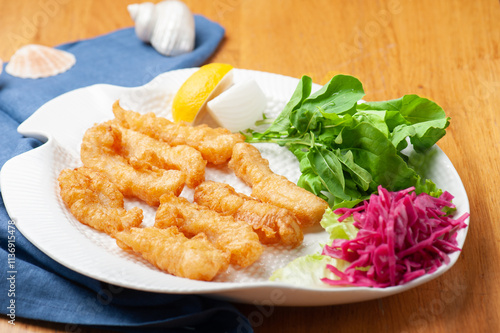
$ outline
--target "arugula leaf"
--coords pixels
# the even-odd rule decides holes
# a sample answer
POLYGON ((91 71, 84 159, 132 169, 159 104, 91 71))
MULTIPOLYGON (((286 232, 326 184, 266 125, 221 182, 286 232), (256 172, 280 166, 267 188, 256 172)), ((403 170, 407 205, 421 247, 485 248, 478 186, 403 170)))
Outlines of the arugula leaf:
POLYGON ((351 76, 341 75, 337 75, 318 91, 305 99, 300 107, 293 110, 290 116, 290 120, 294 127, 301 133, 317 129, 318 121, 322 122, 324 118, 338 118, 338 115, 346 114, 353 114, 357 103, 364 95, 363 87, 360 81, 351 76))
POLYGON ((348 151, 344 154, 340 154, 340 150, 337 150, 337 155, 340 155, 339 158, 343 165, 343 169, 347 171, 353 179, 354 183, 360 187, 364 191, 368 190, 369 186, 372 181, 372 177, 370 173, 365 169, 358 164, 355 164, 352 151, 348 151))
POLYGON ((399 116, 405 120, 399 118, 394 121, 388 121, 390 128, 393 143, 399 150, 403 149, 407 146, 406 139, 408 136, 416 151, 423 151, 429 148, 445 135, 445 129, 448 127, 450 118, 446 116, 442 108, 434 102, 416 95, 406 95, 401 98, 394 100, 383 102, 368 102, 358 106, 358 110, 385 111, 397 111, 399 116))
POLYGON ((390 131, 386 121, 387 111, 359 110, 354 116, 355 120, 360 123, 363 122, 367 122, 371 124, 378 129, 388 138, 390 134, 390 131))
POLYGON ((301 109, 310 109, 317 108, 321 110, 325 118, 329 118, 330 115, 338 115, 348 113, 353 114, 357 103, 365 94, 361 83, 358 79, 351 76, 343 75, 337 75, 330 80, 323 88, 305 100, 301 109))
POLYGON ((422 178, 412 162, 422 155, 444 135, 449 122, 442 108, 430 100, 414 95, 406 95, 400 98, 387 101, 367 102, 359 103, 364 94, 361 82, 352 76, 337 75, 315 93, 311 94, 312 80, 306 76, 302 77, 289 102, 267 130, 262 133, 250 132, 246 142, 274 142, 287 147, 292 151, 299 161, 302 174, 298 181, 298 185, 325 199, 333 208, 342 207, 352 207, 376 191, 379 185, 393 191, 415 186, 416 192, 439 193, 434 183, 430 180, 422 178), (415 152, 409 157, 400 152, 408 146, 408 141, 412 143, 415 152))
POLYGON ((285 133, 289 130, 290 124, 290 114, 296 109, 300 107, 305 99, 310 95, 312 88, 312 79, 307 76, 303 76, 300 80, 290 100, 286 105, 282 111, 271 125, 265 132, 261 134, 257 134, 256 137, 260 137, 272 133, 285 133))
POLYGON ((321 147, 312 147, 307 156, 314 172, 325 189, 332 194, 337 197, 347 200, 352 198, 345 193, 345 180, 341 162, 340 161, 336 154, 331 151, 321 147))
POLYGON ((370 185, 371 192, 375 192, 378 185, 382 185, 385 188, 394 188, 403 189, 411 186, 416 183, 418 177, 415 171, 408 167, 407 163, 399 156, 398 152, 390 140, 374 126, 367 122, 363 122, 350 129, 344 129, 343 134, 343 142, 338 146, 343 153, 351 152, 355 161, 372 175, 372 181, 370 185))
POLYGON ((374 110, 385 111, 383 110, 392 111, 399 111, 401 109, 403 96, 401 98, 385 101, 380 101, 368 102, 360 103, 357 107, 358 110, 374 110))

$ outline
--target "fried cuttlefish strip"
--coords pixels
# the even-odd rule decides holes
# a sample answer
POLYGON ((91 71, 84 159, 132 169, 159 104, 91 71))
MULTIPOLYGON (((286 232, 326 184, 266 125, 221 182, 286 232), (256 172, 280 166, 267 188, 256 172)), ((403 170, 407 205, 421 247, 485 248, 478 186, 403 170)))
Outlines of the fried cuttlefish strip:
POLYGON ((116 101, 113 106, 113 111, 116 119, 119 123, 123 127, 137 131, 156 139, 166 142, 172 146, 185 145, 191 146, 201 152, 204 159, 213 164, 222 164, 229 160, 231 156, 233 147, 236 143, 244 141, 244 136, 240 134, 234 134, 224 128, 211 128, 206 125, 192 126, 182 122, 172 122, 162 117, 158 117, 153 113, 142 114, 132 111, 124 110, 116 101))
POLYGON ((220 215, 216 212, 198 204, 189 202, 187 199, 170 194, 166 194, 161 197, 161 203, 157 211, 155 219, 155 227, 162 228, 173 226, 177 226, 180 230, 188 236, 193 236, 202 233, 206 234, 207 238, 218 248, 226 252, 230 253, 230 263, 245 267, 250 265, 258 259, 263 251, 262 245, 259 241, 258 235, 252 230, 251 226, 240 221, 236 221, 233 217, 220 215))
POLYGON ((308 191, 298 186, 283 176, 275 174, 269 167, 269 162, 263 158, 257 148, 247 143, 239 143, 234 146, 232 157, 228 164, 229 168, 233 170, 237 176, 252 188, 252 195, 264 202, 273 204, 279 207, 287 209, 295 215, 302 227, 306 227, 318 224, 328 206, 327 202, 308 191))
POLYGON ((227 269, 229 262, 229 256, 224 252, 216 248, 213 244, 209 242, 204 234, 199 234, 190 239, 180 232, 177 227, 171 227, 164 229, 160 229, 153 227, 145 228, 131 228, 130 230, 122 232, 116 234, 117 245, 126 250, 132 250, 160 269, 176 276, 198 280, 210 281, 219 273, 227 269))
POLYGON ((119 132, 121 142, 119 153, 134 164, 141 163, 148 163, 156 167, 164 169, 175 169, 183 171, 186 175, 186 185, 191 188, 195 187, 205 180, 205 167, 207 163, 203 158, 199 151, 187 145, 180 145, 173 147, 162 141, 154 139, 144 134, 114 124, 115 120, 107 123, 111 126, 113 130, 119 132))
POLYGON ((121 147, 121 132, 106 124, 97 124, 86 131, 82 141, 81 150, 81 159, 84 165, 97 170, 102 173, 109 179, 118 186, 119 190, 127 197, 133 196, 138 198, 153 206, 159 205, 159 199, 164 193, 169 192, 179 195, 184 187, 185 179, 185 175, 182 171, 176 170, 167 170, 158 168, 146 162, 138 160, 131 164, 127 159, 119 154, 121 147))
POLYGON ((64 202, 78 221, 93 228, 113 236, 118 232, 139 226, 142 222, 143 218, 143 213, 141 209, 134 207, 128 211, 124 209, 124 197, 115 184, 99 173, 86 167, 81 167, 74 169, 66 169, 62 170, 58 178, 61 197, 64 202))
POLYGON ((206 181, 198 186, 195 190, 194 197, 194 201, 199 204, 207 207, 223 215, 231 215, 237 220, 244 221, 249 224, 258 235, 262 244, 269 244, 280 243, 295 247, 301 244, 303 239, 303 233, 295 216, 287 210, 268 203, 264 203, 240 193, 237 193, 230 185, 211 181, 206 181))

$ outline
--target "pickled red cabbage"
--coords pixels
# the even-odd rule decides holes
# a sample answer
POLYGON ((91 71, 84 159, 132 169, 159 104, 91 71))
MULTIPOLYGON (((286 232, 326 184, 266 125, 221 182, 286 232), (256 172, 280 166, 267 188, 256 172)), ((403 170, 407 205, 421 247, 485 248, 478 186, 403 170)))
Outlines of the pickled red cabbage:
POLYGON ((343 272, 331 265, 326 266, 340 279, 336 280, 322 278, 323 282, 333 285, 346 285, 376 287, 384 287, 400 285, 408 282, 425 274, 434 272, 444 263, 449 263, 448 254, 458 250, 456 236, 459 229, 467 227, 465 221, 470 214, 466 213, 454 220, 449 212, 455 208, 452 202, 453 196, 445 191, 438 199, 423 192, 417 196, 413 187, 397 192, 390 192, 379 185, 377 194, 371 195, 369 200, 355 208, 339 208, 333 212, 342 216, 337 220, 342 221, 351 215, 354 220, 354 226, 360 230, 354 239, 334 239, 331 245, 324 246, 322 254, 348 261, 350 264, 343 272))

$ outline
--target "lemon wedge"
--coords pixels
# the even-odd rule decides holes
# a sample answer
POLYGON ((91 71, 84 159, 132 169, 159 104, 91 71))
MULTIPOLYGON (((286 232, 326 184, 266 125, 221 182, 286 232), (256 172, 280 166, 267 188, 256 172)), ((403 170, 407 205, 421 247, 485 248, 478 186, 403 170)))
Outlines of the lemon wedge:
POLYGON ((233 66, 221 63, 211 63, 201 67, 188 78, 182 85, 174 97, 172 105, 172 112, 173 120, 177 122, 182 121, 189 123, 194 123, 198 115, 202 115, 205 109, 206 103, 228 88, 232 84, 233 78, 232 72, 233 66))

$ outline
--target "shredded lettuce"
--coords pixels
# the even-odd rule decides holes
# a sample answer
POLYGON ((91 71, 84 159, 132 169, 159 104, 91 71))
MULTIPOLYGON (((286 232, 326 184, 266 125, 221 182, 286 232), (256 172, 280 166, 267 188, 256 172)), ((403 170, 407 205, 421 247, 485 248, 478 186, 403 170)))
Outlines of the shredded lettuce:
POLYGON ((329 265, 333 265, 341 269, 343 269, 348 266, 348 263, 342 260, 332 258, 332 257, 319 254, 313 254, 297 258, 289 263, 284 267, 277 270, 271 275, 270 280, 273 281, 277 281, 302 286, 326 287, 327 285, 321 281, 325 278, 331 280, 338 279, 335 274, 330 271, 327 267, 329 265))
MULTIPOLYGON (((333 266, 342 271, 349 266, 348 262, 341 259, 335 259, 330 256, 317 253, 296 258, 284 267, 277 270, 271 275, 270 280, 283 282, 303 286, 308 286, 323 287, 328 286, 321 279, 335 280, 339 279, 327 266, 333 266)), ((328 207, 320 222, 321 226, 330 234, 330 244, 335 239, 344 239, 348 240, 356 237, 358 230, 354 225, 354 221, 350 216, 340 223, 339 219, 339 215, 334 214, 332 210, 328 207)))
POLYGON ((330 241, 330 245, 332 240, 339 239, 344 239, 349 240, 355 238, 359 230, 354 226, 354 219, 350 216, 346 218, 341 222, 339 220, 339 215, 334 214, 332 210, 329 207, 325 212, 320 223, 323 228, 328 232, 330 241))

